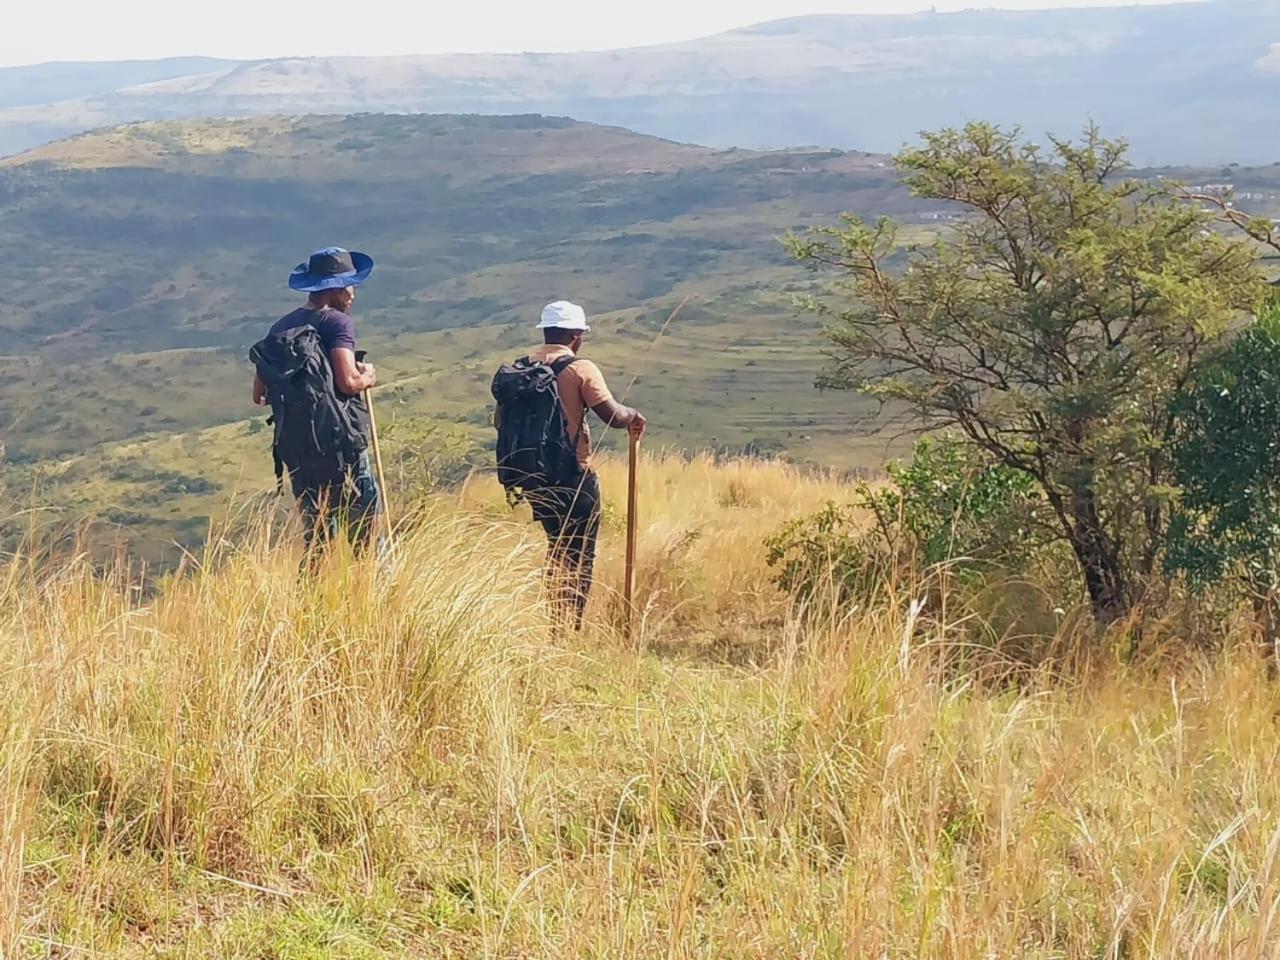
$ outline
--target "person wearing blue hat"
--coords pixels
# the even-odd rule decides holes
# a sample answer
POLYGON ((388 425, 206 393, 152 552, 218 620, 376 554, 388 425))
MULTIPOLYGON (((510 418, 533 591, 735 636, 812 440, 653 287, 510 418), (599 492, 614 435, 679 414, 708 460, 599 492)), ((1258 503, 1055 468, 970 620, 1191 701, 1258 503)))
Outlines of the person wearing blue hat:
MULTIPOLYGON (((308 547, 318 531, 333 535, 344 523, 358 546, 368 540, 381 509, 381 496, 366 453, 371 426, 364 392, 378 383, 376 369, 357 352, 355 326, 349 312, 356 299, 356 288, 368 279, 375 265, 370 256, 338 247, 330 247, 317 251, 291 272, 287 283, 292 290, 308 294, 307 303, 283 317, 272 326, 264 343, 282 344, 303 330, 314 330, 332 376, 320 384, 328 393, 351 437, 347 444, 351 452, 324 461, 336 467, 313 471, 289 467, 293 488, 304 518, 308 547)), ((260 372, 254 379, 253 402, 257 405, 276 404, 260 372)), ((277 410, 277 474, 280 470, 281 412, 277 410)))
MULTIPOLYGON (((356 298, 356 287, 368 279, 374 267, 372 258, 362 253, 351 252, 339 247, 331 247, 313 253, 307 262, 299 265, 292 271, 288 282, 291 289, 309 294, 307 304, 283 317, 270 329, 273 335, 308 324, 316 327, 332 364, 335 384, 339 391, 348 396, 357 396, 376 384, 376 372, 372 365, 357 360, 354 322, 348 314, 356 298)), ((260 395, 255 384, 255 403, 261 403, 260 395)))

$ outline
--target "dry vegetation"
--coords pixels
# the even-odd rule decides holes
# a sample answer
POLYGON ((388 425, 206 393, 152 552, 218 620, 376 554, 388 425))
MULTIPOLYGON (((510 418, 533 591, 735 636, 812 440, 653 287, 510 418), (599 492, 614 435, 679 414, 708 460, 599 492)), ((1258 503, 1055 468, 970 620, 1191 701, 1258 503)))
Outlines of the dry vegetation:
POLYGON ((286 958, 350 957, 1037 957, 1266 957, 1280 950, 1276 695, 1245 644, 1151 668, 1098 655, 1087 672, 1067 680, 1047 670, 1016 685, 975 682, 948 667, 958 631, 915 617, 907 600, 842 618, 800 618, 768 584, 760 540, 785 519, 850 493, 833 481, 771 464, 646 463, 641 538, 643 631, 631 647, 616 635, 621 470, 609 465, 604 579, 586 637, 553 638, 541 610, 537 538, 507 515, 487 481, 423 507, 391 555, 375 566, 336 560, 315 584, 299 578, 291 542, 215 540, 208 557, 145 593, 128 571, 39 557, 10 559, 0 573, 0 955, 15 956, 286 958))

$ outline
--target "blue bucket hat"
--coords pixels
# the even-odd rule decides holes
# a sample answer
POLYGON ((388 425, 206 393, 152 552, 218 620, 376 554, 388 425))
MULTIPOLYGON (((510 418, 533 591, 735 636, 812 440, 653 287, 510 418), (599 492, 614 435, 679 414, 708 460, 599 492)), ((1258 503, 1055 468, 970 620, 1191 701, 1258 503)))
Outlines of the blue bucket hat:
POLYGON ((374 265, 372 258, 363 253, 351 252, 339 247, 329 247, 311 254, 308 262, 298 265, 289 276, 289 287, 295 291, 312 293, 324 290, 356 286, 364 282, 372 272, 374 265))

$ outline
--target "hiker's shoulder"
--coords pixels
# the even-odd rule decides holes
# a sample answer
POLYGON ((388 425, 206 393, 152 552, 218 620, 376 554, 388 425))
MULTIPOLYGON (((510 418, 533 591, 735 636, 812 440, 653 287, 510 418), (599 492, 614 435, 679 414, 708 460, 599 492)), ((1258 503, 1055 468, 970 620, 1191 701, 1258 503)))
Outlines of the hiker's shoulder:
POLYGON ((605 376, 598 365, 593 361, 583 358, 579 358, 570 369, 575 373, 578 381, 580 393, 586 403, 590 406, 595 406, 612 398, 605 376))
POLYGON ((355 323, 350 316, 338 310, 329 309, 322 312, 317 316, 315 324, 329 351, 338 348, 355 349, 355 323))
POLYGON ((316 321, 317 326, 323 325, 334 329, 354 329, 355 324, 353 319, 347 313, 334 309, 326 309, 317 314, 316 321))
POLYGON ((592 360, 580 357, 575 359, 570 369, 581 379, 603 379, 603 373, 600 367, 592 360))
POLYGON ((544 354, 541 358, 533 357, 539 362, 546 363, 562 370, 562 375, 571 380, 580 382, 590 379, 602 379, 601 369, 592 360, 575 356, 570 351, 557 351, 550 354, 544 354))
POLYGON ((274 334, 282 333, 301 324, 302 320, 302 315, 307 312, 302 309, 295 309, 281 317, 272 325, 270 332, 274 334))

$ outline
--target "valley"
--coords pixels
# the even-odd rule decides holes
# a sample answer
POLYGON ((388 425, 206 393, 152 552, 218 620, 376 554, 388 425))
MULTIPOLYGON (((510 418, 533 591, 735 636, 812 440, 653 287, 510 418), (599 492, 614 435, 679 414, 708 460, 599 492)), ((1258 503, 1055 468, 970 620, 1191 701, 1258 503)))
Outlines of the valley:
POLYGON ((297 301, 283 281, 292 264, 320 243, 339 242, 374 253, 379 266, 356 306, 362 344, 383 372, 382 404, 392 444, 433 424, 455 437, 453 463, 487 464, 489 379, 497 365, 531 346, 533 319, 545 301, 568 295, 587 304, 595 320, 591 350, 627 399, 653 412, 653 444, 670 449, 783 452, 802 460, 855 466, 881 463, 884 444, 848 444, 868 408, 846 396, 820 394, 811 387, 822 362, 819 329, 793 309, 792 298, 811 286, 777 241, 788 229, 826 220, 845 207, 921 220, 907 238, 932 235, 883 156, 834 151, 755 152, 707 149, 554 118, 369 117, 144 124, 73 138, 0 165, 0 255, 20 266, 0 315, 6 342, 0 398, 10 491, 30 491, 68 520, 88 514, 122 526, 133 544, 197 543, 229 493, 270 489, 263 415, 248 404, 248 346, 297 301), (685 305, 661 337, 662 324, 683 301, 685 305))
MULTIPOLYGON (((85 135, 0 162, 0 255, 12 267, 0 321, 5 340, 0 397, 11 533, 25 524, 24 503, 60 524, 95 517, 146 557, 199 543, 230 501, 273 489, 263 415, 249 404, 248 347, 297 301, 283 282, 291 266, 317 245, 338 242, 373 253, 379 266, 355 307, 362 343, 384 375, 378 400, 394 463, 452 481, 490 464, 489 379, 497 365, 529 348, 537 313, 548 300, 569 296, 589 306, 595 327, 589 348, 624 397, 652 414, 652 445, 669 450, 784 455, 796 461, 874 472, 907 441, 878 431, 874 405, 848 394, 819 393, 812 385, 824 362, 821 330, 793 301, 816 287, 778 243, 788 230, 832 221, 841 210, 902 220, 900 244, 928 243, 959 213, 909 197, 885 156, 832 150, 744 151, 697 147, 569 120, 543 117, 361 116, 146 123, 85 135)), ((1232 182, 1255 210, 1280 215, 1280 167, 1138 171, 1141 176, 1232 182)))

